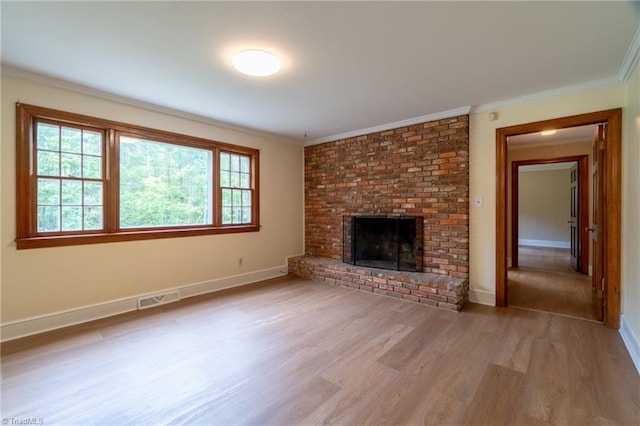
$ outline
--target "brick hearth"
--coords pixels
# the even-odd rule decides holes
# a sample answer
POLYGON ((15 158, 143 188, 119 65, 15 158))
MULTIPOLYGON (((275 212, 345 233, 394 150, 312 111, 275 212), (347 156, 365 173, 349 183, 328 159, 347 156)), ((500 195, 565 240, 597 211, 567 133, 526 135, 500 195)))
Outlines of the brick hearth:
POLYGON ((324 282, 334 285, 352 288, 398 298, 445 309, 459 311, 468 299, 468 279, 454 278, 432 273, 404 272, 354 266, 332 259, 307 256, 298 256, 289 259, 289 273, 295 274, 302 277, 324 282))

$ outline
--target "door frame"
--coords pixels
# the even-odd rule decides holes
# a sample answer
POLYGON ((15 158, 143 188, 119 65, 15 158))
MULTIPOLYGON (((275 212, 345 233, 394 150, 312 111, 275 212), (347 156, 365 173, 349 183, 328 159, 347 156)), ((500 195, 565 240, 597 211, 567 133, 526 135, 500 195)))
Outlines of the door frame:
POLYGON ((512 267, 518 267, 518 257, 519 225, 518 221, 519 213, 519 166, 531 165, 548 164, 570 162, 576 162, 578 166, 578 210, 579 234, 578 244, 580 244, 579 267, 577 272, 588 274, 589 256, 589 241, 588 230, 584 229, 589 227, 589 154, 582 155, 539 159, 518 160, 512 162, 511 179, 511 251, 512 267))
POLYGON ((507 175, 508 171, 507 152, 507 137, 547 130, 606 123, 606 133, 605 159, 603 167, 604 191, 604 203, 607 207, 604 213, 603 231, 606 235, 604 250, 605 261, 604 270, 604 325, 614 328, 620 328, 620 284, 621 242, 621 153, 622 131, 622 108, 612 109, 510 126, 496 129, 496 299, 496 305, 504 307, 507 303, 507 175))

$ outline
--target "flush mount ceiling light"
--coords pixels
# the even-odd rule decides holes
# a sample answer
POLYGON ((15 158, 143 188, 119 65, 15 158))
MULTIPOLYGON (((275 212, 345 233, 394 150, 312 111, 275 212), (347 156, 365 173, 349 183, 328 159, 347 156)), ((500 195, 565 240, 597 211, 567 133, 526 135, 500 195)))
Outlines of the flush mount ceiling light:
POLYGON ((280 70, 281 66, 280 60, 272 53, 262 50, 251 49, 242 51, 234 55, 232 63, 235 69, 244 74, 257 77, 263 77, 272 75, 276 73, 280 70))
POLYGON ((542 131, 539 133, 543 136, 550 136, 556 134, 556 130, 545 130, 547 131, 542 131))

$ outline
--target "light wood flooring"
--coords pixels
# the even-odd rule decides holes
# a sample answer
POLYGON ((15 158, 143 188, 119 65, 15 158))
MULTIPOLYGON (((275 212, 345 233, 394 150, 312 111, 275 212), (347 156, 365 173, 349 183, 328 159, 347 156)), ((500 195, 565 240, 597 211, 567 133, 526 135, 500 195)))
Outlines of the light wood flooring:
POLYGON ((636 425, 640 424, 640 379, 617 331, 592 322, 526 310, 467 304, 460 314, 387 297, 290 277, 286 277, 234 290, 189 299, 170 305, 124 315, 2 344, 2 418, 40 417, 46 425, 96 424, 301 425, 419 425, 636 425))
POLYGON ((519 246, 519 267, 508 269, 508 304, 512 306, 572 316, 592 320, 596 320, 591 303, 591 277, 575 272, 571 267, 569 249, 519 246))

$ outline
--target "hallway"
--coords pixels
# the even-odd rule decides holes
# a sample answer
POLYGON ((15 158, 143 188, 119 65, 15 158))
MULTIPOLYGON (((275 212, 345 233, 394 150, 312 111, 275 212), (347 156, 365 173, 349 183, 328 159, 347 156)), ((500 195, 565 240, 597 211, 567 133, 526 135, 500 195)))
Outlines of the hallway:
POLYGON ((508 268, 508 302, 510 306, 553 313, 596 321, 591 308, 591 280, 589 276, 576 273, 571 267, 569 249, 523 246, 519 246, 519 268, 508 268))

